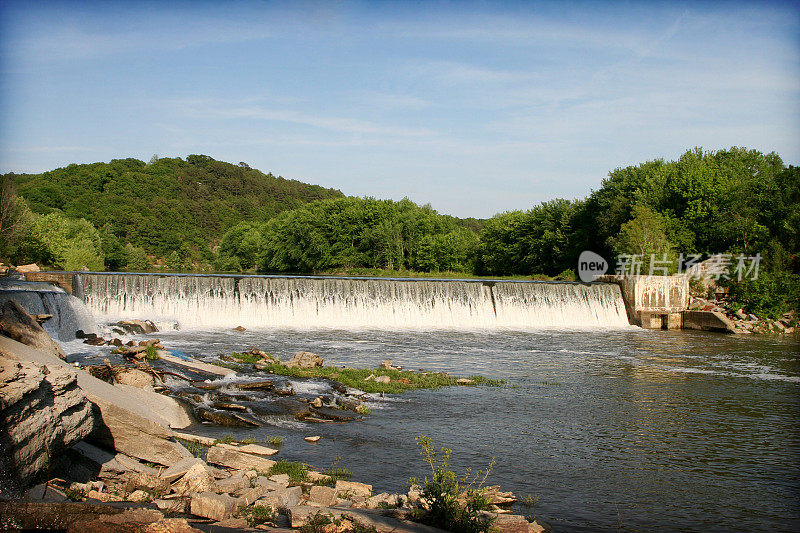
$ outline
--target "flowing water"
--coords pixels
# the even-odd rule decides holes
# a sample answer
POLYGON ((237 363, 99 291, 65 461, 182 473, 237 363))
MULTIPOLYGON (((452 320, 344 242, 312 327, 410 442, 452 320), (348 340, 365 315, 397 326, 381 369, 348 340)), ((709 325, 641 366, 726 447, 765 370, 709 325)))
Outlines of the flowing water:
MULTIPOLYGON (((452 466, 457 470, 484 468, 496 460, 487 482, 539 500, 530 512, 560 531, 740 530, 793 531, 800 529, 800 370, 796 338, 741 336, 682 331, 649 331, 627 326, 619 295, 612 286, 561 284, 488 285, 463 282, 393 282, 387 286, 314 281, 292 283, 266 277, 233 281, 137 277, 129 280, 99 277, 83 281, 87 300, 104 321, 111 315, 161 319, 165 326, 178 322, 182 329, 158 332, 167 348, 212 361, 214 354, 258 347, 283 359, 302 349, 320 354, 329 365, 375 366, 387 358, 407 369, 441 370, 460 375, 478 374, 507 380, 504 387, 458 387, 375 399, 364 421, 341 424, 315 424, 284 420, 254 430, 199 426, 189 429, 202 434, 285 438, 280 456, 325 468, 336 462, 352 471, 353 479, 373 483, 377 491, 402 491, 409 477, 426 474, 415 438, 422 434, 453 450, 452 466), (317 445, 307 444, 302 437, 317 434, 324 437, 317 445), (231 328, 241 323, 249 329, 240 333, 231 328)), ((101 350, 71 341, 67 351, 90 356, 101 350)))

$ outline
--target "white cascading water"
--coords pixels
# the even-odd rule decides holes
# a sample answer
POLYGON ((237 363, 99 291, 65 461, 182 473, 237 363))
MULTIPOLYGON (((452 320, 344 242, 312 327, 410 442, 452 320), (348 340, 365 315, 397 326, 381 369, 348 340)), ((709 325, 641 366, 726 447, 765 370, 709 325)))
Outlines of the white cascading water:
POLYGON ((619 287, 614 284, 503 282, 288 277, 125 274, 82 273, 78 276, 86 303, 95 315, 113 318, 135 318, 177 322, 183 328, 232 327, 371 329, 499 329, 628 327, 628 320, 619 287))
POLYGON ((17 281, 9 280, 0 284, 0 306, 9 300, 14 300, 31 315, 53 315, 50 319, 43 323, 43 327, 52 336, 62 341, 66 341, 74 339, 77 330, 96 333, 97 327, 93 317, 81 300, 67 293, 59 287, 50 283, 17 281))

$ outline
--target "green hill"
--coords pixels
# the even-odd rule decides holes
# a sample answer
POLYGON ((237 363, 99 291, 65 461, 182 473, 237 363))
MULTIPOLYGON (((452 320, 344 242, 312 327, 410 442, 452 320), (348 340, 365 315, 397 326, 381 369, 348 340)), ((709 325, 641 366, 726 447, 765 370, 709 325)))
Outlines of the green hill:
POLYGON ((151 254, 162 256, 176 250, 195 257, 209 257, 210 248, 217 244, 227 229, 242 221, 263 222, 279 213, 315 200, 344 197, 339 191, 263 173, 243 163, 236 165, 219 161, 203 155, 190 155, 186 159, 154 158, 149 164, 133 158, 112 160, 108 163, 76 164, 39 174, 14 175, 18 195, 26 199, 33 212, 43 214, 59 210, 70 218, 84 218, 107 234, 111 233, 121 242, 141 247, 151 254))

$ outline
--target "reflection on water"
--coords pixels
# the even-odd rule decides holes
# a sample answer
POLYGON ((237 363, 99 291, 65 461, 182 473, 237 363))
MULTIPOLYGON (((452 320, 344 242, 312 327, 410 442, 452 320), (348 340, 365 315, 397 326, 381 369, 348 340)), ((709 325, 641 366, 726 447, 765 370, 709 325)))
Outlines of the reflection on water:
MULTIPOLYGON (((285 359, 298 350, 316 351, 330 365, 375 366, 387 357, 405 367, 506 378, 505 388, 455 388, 438 391, 420 391, 373 404, 372 415, 360 423, 259 428, 246 433, 257 438, 276 434, 284 436, 283 457, 304 460, 318 467, 329 466, 338 454, 357 479, 375 483, 377 490, 401 490, 409 477, 426 472, 413 439, 423 434, 452 449, 456 468, 485 468, 493 456, 498 461, 488 481, 520 495, 532 494, 540 498, 535 514, 562 531, 623 530, 800 530, 800 411, 800 366, 797 342, 779 338, 745 338, 695 332, 630 330, 606 331, 467 332, 315 331, 177 332, 160 334, 166 346, 199 356, 256 346, 285 359), (305 443, 301 437, 314 433, 325 436, 317 446, 305 443)), ((212 435, 231 433, 231 429, 200 427, 195 430, 212 435)))

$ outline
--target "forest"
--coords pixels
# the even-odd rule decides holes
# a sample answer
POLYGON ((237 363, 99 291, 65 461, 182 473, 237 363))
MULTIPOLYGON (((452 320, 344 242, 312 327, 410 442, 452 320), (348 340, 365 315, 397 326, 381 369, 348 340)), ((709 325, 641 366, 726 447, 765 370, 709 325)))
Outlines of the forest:
POLYGON ((752 310, 770 316, 798 306, 800 295, 800 168, 785 165, 777 154, 736 147, 719 151, 688 150, 676 161, 655 160, 611 171, 598 188, 581 200, 556 199, 522 210, 500 213, 487 220, 457 219, 406 199, 399 201, 346 197, 339 191, 264 174, 243 163, 232 165, 201 155, 172 159, 154 157, 149 163, 131 159, 67 167, 35 175, 2 175, 3 199, 0 208, 0 260, 17 264, 35 261, 56 269, 192 271, 286 273, 500 276, 573 280, 580 251, 591 250, 613 262, 622 254, 667 258, 675 265, 680 254, 741 254, 761 257, 758 279, 730 280, 732 295, 752 310))

